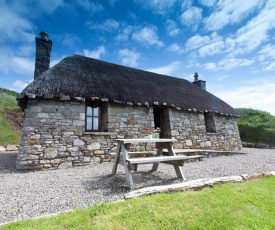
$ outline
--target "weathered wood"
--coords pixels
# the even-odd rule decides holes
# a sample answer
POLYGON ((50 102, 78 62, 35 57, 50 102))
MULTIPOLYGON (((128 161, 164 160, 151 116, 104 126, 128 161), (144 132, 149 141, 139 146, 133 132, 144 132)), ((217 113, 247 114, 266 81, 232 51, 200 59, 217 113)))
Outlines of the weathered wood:
POLYGON ((127 159, 126 161, 130 162, 132 164, 142 164, 157 163, 161 162, 178 161, 184 161, 190 159, 200 158, 204 156, 198 155, 200 156, 192 156, 192 158, 188 156, 166 156, 162 157, 158 156, 154 157, 149 157, 131 158, 127 159))
POLYGON ((154 142, 161 143, 169 143, 178 141, 175 139, 161 139, 163 138, 158 139, 154 138, 150 139, 149 138, 147 139, 144 138, 140 139, 116 139, 114 140, 125 144, 128 143, 143 143, 141 142, 148 143, 154 142))
POLYGON ((140 155, 144 154, 149 155, 155 155, 156 153, 156 151, 137 151, 135 152, 128 152, 128 155, 132 156, 133 155, 140 155))
POLYGON ((165 193, 169 192, 185 190, 192 189, 201 189, 205 187, 213 186, 215 184, 219 183, 238 182, 242 182, 244 181, 242 177, 240 176, 231 176, 227 177, 223 177, 210 179, 200 179, 181 183, 168 185, 149 187, 140 189, 133 191, 132 191, 124 195, 124 199, 129 199, 141 196, 146 195, 157 193, 165 193))
POLYGON ((117 147, 117 152, 115 156, 114 164, 113 165, 112 174, 110 175, 115 175, 117 168, 117 166, 119 162, 120 158, 121 144, 119 143, 117 147))

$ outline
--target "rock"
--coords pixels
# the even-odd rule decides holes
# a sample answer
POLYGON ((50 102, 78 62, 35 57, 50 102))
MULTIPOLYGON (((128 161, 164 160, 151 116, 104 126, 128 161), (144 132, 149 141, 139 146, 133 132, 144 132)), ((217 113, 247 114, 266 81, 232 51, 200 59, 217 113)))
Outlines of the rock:
POLYGON ((186 145, 188 146, 192 146, 192 140, 186 140, 186 145))
POLYGON ((73 141, 73 146, 82 146, 86 144, 82 141, 83 140, 78 139, 77 139, 73 141))
POLYGON ((6 151, 5 147, 1 146, 0 147, 0 152, 5 152, 6 151))
POLYGON ((74 167, 73 166, 71 161, 66 161, 68 162, 64 162, 59 165, 58 169, 66 169, 74 167))
POLYGON ((47 159, 52 159, 58 156, 57 149, 55 148, 46 148, 44 151, 44 158, 47 159))
POLYGON ((87 150, 95 150, 100 149, 101 145, 100 147, 100 143, 96 142, 94 143, 93 143, 87 146, 87 150))
POLYGON ((205 143, 205 147, 211 147, 211 142, 210 141, 206 141, 205 143))
POLYGON ((7 145, 6 148, 7 151, 17 151, 18 149, 19 148, 15 145, 7 145))

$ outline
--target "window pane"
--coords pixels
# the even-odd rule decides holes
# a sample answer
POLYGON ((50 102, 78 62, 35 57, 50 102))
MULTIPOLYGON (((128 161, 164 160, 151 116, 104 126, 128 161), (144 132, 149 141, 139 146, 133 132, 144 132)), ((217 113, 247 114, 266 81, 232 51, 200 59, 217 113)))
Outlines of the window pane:
POLYGON ((92 118, 91 117, 87 117, 86 129, 88 130, 92 130, 92 118))
POLYGON ((93 130, 98 130, 99 128, 99 124, 98 123, 99 119, 95 117, 93 119, 93 127, 94 125, 93 130))
POLYGON ((87 116, 92 116, 92 108, 91 107, 87 107, 87 116))
POLYGON ((94 116, 98 116, 99 112, 99 108, 97 107, 92 108, 94 109, 94 116))

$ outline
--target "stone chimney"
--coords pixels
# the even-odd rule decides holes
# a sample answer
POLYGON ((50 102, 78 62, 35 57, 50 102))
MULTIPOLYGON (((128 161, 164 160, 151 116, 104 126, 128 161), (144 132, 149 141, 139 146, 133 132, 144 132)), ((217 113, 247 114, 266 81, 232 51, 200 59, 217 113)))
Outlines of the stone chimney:
POLYGON ((198 73, 195 73, 194 76, 194 82, 193 83, 201 88, 201 89, 206 90, 206 81, 200 80, 199 81, 199 77, 198 73))
POLYGON ((42 73, 48 69, 49 69, 50 65, 50 57, 52 45, 52 41, 50 40, 48 40, 48 35, 46 32, 42 31, 41 33, 40 31, 40 38, 36 37, 35 39, 36 43, 36 57, 35 62, 34 79, 35 79, 42 73))

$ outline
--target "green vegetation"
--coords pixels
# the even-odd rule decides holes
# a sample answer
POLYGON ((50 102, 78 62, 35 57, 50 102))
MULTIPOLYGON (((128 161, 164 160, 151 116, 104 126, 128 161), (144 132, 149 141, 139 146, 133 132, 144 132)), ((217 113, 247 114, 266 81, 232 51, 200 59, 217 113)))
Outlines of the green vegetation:
POLYGON ((251 109, 240 108, 235 110, 242 116, 238 120, 238 124, 242 141, 246 142, 259 143, 264 143, 272 145, 275 145, 275 116, 272 116, 270 113, 258 110, 251 109))
POLYGON ((190 191, 148 196, 138 198, 124 202, 98 205, 83 209, 78 210, 53 217, 43 218, 32 221, 22 221, 8 225, 3 227, 3 229, 86 229, 275 229, 275 177, 266 177, 258 180, 250 181, 244 183, 216 185, 212 188, 207 188, 198 192, 190 191))
POLYGON ((18 144, 19 142, 19 134, 15 132, 7 121, 4 116, 4 113, 22 113, 17 105, 16 97, 18 93, 6 89, 0 88, 0 145, 14 144, 18 144))

